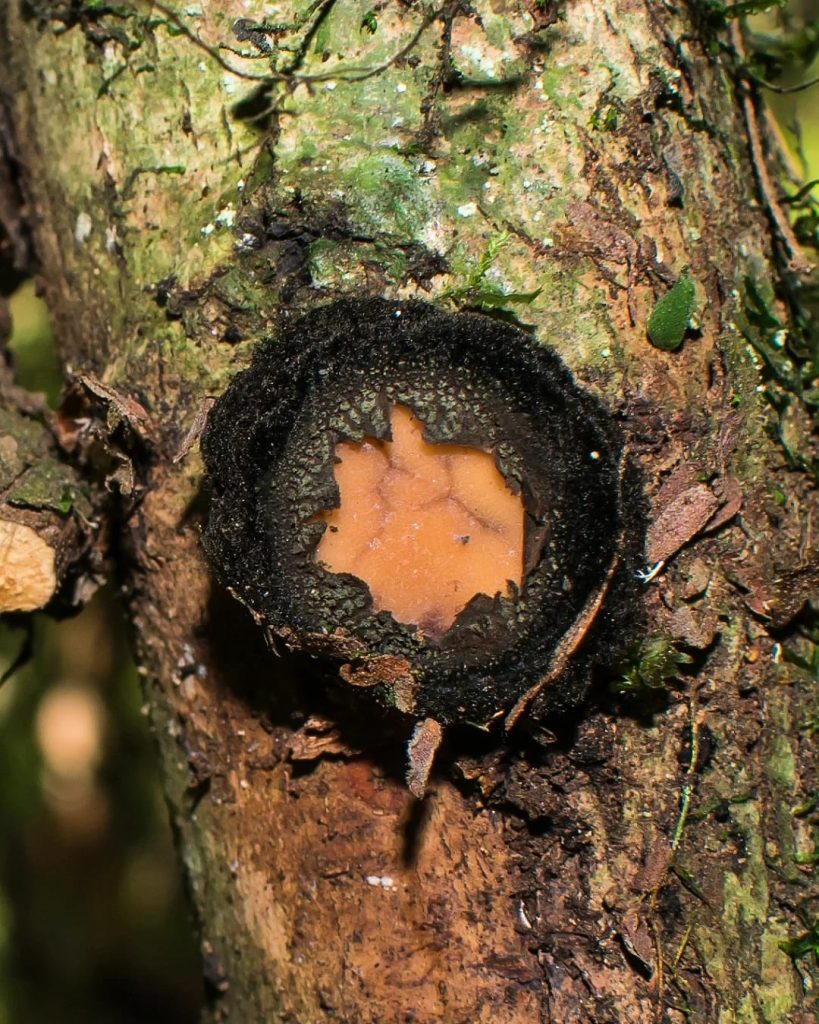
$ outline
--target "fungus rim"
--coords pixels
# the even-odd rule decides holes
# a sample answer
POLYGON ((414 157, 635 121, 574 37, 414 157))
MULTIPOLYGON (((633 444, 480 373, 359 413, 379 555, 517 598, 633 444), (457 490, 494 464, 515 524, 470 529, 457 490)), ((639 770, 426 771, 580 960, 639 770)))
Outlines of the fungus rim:
MULTIPOLYGON (((596 617, 618 570, 618 553, 627 539, 624 527, 624 443, 602 402, 576 383, 558 356, 517 328, 477 313, 447 313, 427 303, 342 299, 300 316, 283 313, 277 338, 258 346, 250 367, 236 376, 211 412, 202 441, 203 456, 213 483, 213 503, 203 542, 219 576, 273 633, 292 646, 332 657, 364 668, 378 680, 365 688, 382 703, 418 717, 484 722, 519 702, 549 674, 574 625, 594 605, 596 617), (388 612, 368 613, 369 589, 355 576, 328 572, 312 557, 324 526, 309 525, 310 516, 339 503, 332 458, 338 441, 389 436, 387 410, 397 402, 408 405, 426 425, 430 439, 493 450, 504 477, 521 488, 528 522, 549 516, 531 466, 556 487, 547 534, 532 565, 528 556, 522 589, 508 598, 473 597, 438 643, 430 643, 415 627, 397 622, 388 612), (407 665, 395 678, 371 670, 380 657, 407 665), (306 572, 300 594, 281 581, 300 565, 306 572), (312 503, 306 511, 298 505, 306 479, 312 503), (544 420, 560 441, 543 442, 544 420), (601 530, 592 528, 602 509, 608 517, 601 530), (331 409, 326 402, 333 394, 347 396, 331 409), (568 518, 576 541, 566 544, 568 518), (549 614, 548 600, 563 610, 549 614)), ((551 687, 547 702, 552 708, 571 707, 585 694, 586 682, 567 680, 567 686, 551 687)), ((563 673, 591 623, 563 659, 563 673)))

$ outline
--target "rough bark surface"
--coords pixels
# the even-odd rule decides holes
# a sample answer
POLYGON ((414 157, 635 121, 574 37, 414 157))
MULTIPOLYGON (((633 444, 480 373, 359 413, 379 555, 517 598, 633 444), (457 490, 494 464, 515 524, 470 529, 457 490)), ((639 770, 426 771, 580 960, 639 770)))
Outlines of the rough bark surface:
POLYGON ((160 4, 7 0, 0 14, 3 95, 14 150, 13 187, 24 197, 39 267, 68 371, 87 375, 64 422, 92 405, 121 503, 120 559, 169 801, 200 925, 213 1020, 289 1022, 702 1022, 771 1024, 815 1020, 806 959, 795 964, 779 944, 804 930, 811 907, 811 820, 791 813, 811 796, 817 682, 781 656, 811 575, 813 493, 807 475, 789 470, 786 450, 805 449, 807 424, 797 400, 776 410, 765 400, 761 303, 784 323, 788 311, 775 299, 777 239, 752 165, 747 118, 709 25, 698 24, 690 9, 640 0, 415 4, 289 3, 213 0, 171 11, 160 4), (404 789, 401 739, 379 741, 330 702, 313 667, 270 656, 243 611, 212 584, 198 544, 205 497, 196 449, 176 459, 205 404, 246 361, 283 306, 304 308, 340 294, 419 296, 448 306, 493 305, 518 313, 617 414, 643 473, 663 565, 645 589, 652 638, 675 639, 695 657, 655 713, 603 699, 560 736, 450 737, 423 806, 404 789), (674 353, 651 346, 645 328, 653 306, 687 266, 697 292, 697 328, 674 353))

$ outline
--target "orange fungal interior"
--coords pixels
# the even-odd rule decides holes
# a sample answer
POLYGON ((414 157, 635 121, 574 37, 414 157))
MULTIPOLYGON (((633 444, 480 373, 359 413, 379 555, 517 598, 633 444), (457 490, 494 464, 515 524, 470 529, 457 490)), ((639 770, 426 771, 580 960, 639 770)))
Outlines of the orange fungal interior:
POLYGON ((341 441, 336 448, 335 476, 340 492, 340 507, 323 511, 318 518, 328 524, 315 553, 317 561, 332 572, 351 574, 366 582, 372 594, 374 611, 388 610, 397 621, 416 625, 430 635, 441 635, 451 627, 457 615, 476 594, 509 594, 511 582, 521 587, 523 574, 524 509, 521 497, 512 493, 489 451, 455 444, 431 444, 423 439, 423 427, 413 410, 397 404, 391 410, 392 442, 366 438, 361 442, 341 441))

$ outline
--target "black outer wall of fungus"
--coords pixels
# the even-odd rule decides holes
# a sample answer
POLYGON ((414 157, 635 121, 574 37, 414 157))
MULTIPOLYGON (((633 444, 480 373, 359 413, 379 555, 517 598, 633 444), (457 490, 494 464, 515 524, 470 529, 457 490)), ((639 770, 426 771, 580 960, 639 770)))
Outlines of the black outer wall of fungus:
MULTIPOLYGON (((614 582, 589 636, 561 679, 547 687, 538 702, 538 713, 562 713, 577 705, 587 692, 590 660, 605 658, 612 643, 623 644, 625 623, 639 619, 631 581, 642 551, 643 528, 636 488, 626 485, 622 440, 603 404, 578 386, 559 358, 518 329, 484 315, 445 313, 426 303, 347 299, 331 303, 300 317, 282 314, 278 336, 258 346, 251 367, 237 375, 210 415, 201 446, 214 491, 204 546, 218 574, 273 632, 283 633, 298 647, 349 662, 351 650, 361 663, 386 655, 408 662, 412 696, 401 709, 444 722, 485 722, 514 703, 548 668, 554 649, 619 558, 614 582), (526 513, 526 574, 521 593, 508 598, 475 596, 439 641, 428 640, 416 627, 396 622, 387 611, 373 615, 368 587, 352 575, 331 573, 315 562, 315 550, 325 526, 316 515, 340 503, 333 470, 334 449, 339 440, 389 439, 389 408, 397 401, 411 407, 423 423, 429 441, 469 445, 493 451, 510 488, 523 496, 526 513)), ((395 706, 396 695, 387 683, 367 689, 384 706, 395 706)))

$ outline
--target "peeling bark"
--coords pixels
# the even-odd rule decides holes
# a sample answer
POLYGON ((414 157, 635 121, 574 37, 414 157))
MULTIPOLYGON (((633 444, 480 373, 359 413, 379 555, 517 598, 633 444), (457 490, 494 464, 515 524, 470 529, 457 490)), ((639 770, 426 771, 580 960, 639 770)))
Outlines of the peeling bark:
POLYGON ((96 492, 69 461, 57 441, 57 421, 40 396, 27 393, 11 384, 9 368, 0 365, 0 569, 0 613, 28 612, 47 607, 55 613, 82 606, 92 595, 110 567, 104 561, 109 532, 102 528, 105 521, 104 501, 96 508, 91 496, 96 492))
POLYGON ((0 16, 6 59, 0 76, 41 274, 66 364, 93 383, 94 423, 121 465, 122 565, 167 792, 201 927, 212 1020, 412 1022, 785 1022, 812 1019, 811 991, 779 943, 803 930, 811 905, 811 820, 791 814, 816 785, 808 722, 816 719, 817 682, 780 653, 800 643, 792 623, 814 580, 813 480, 790 466, 777 437, 806 452, 810 422, 797 400, 777 411, 764 400, 764 368, 748 342, 759 341, 759 295, 784 326, 778 239, 758 194, 744 103, 690 10, 625 0, 546 6, 524 2, 445 3, 436 10, 389 2, 362 25, 367 6, 322 2, 295 19, 292 4, 243 3, 241 26, 224 0, 176 11, 155 5, 8 1, 0 16), (238 605, 212 585, 200 552, 202 469, 194 451, 175 462, 208 399, 219 393, 284 307, 301 309, 346 293, 426 298, 444 305, 504 309, 535 329, 619 417, 643 474, 662 566, 645 583, 652 638, 680 637, 694 659, 652 714, 604 695, 560 734, 448 735, 423 804, 405 790, 402 740, 351 717, 311 664, 272 656, 238 605), (652 347, 645 332, 652 309, 687 266, 697 294, 697 328, 674 353, 652 347), (340 730, 326 746, 315 747, 315 723, 327 719, 340 730), (803 601, 784 600, 798 577, 803 601), (777 600, 788 613, 768 629, 777 600))

